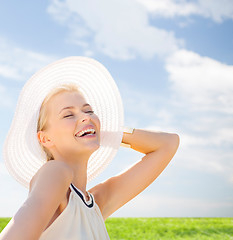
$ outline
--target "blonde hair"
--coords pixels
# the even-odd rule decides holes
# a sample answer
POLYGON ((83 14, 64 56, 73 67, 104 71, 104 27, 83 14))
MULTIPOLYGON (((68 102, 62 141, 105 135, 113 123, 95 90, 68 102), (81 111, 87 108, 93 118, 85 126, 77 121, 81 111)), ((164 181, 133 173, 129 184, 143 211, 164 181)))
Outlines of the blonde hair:
MULTIPOLYGON (((47 110, 46 105, 51 98, 56 95, 62 92, 78 92, 81 94, 82 94, 79 89, 75 84, 64 84, 58 87, 57 87, 50 92, 45 98, 41 105, 37 126, 37 132, 45 130, 47 127, 48 114, 47 110)), ((47 160, 48 161, 55 159, 53 157, 53 156, 48 149, 47 149, 39 142, 42 149, 46 154, 47 160)))

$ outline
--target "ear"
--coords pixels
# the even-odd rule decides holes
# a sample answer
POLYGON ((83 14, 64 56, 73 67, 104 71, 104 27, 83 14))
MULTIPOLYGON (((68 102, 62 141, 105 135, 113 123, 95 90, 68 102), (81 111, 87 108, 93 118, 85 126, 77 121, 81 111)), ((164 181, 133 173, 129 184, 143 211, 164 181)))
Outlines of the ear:
POLYGON ((38 131, 37 133, 37 137, 39 141, 44 147, 49 148, 53 146, 53 142, 52 141, 48 136, 45 131, 38 131))

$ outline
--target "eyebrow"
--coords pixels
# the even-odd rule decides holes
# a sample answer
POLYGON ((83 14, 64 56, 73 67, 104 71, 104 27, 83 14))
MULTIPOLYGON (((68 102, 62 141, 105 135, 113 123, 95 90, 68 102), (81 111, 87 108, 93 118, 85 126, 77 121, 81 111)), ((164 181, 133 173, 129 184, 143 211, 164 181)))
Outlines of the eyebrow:
MULTIPOLYGON (((68 109, 74 109, 76 107, 72 106, 68 106, 62 109, 61 110, 59 113, 60 114, 63 110, 68 109)), ((89 106, 91 105, 87 103, 82 106, 83 107, 89 106)))

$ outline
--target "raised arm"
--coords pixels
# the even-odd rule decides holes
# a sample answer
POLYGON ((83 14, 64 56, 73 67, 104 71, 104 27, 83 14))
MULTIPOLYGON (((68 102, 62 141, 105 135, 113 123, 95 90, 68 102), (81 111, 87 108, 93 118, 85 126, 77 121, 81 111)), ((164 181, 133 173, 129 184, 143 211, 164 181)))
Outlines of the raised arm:
MULTIPOLYGON (((93 190, 97 195, 103 196, 99 202, 100 208, 105 219, 140 193, 154 181, 166 167, 176 152, 179 145, 179 138, 178 134, 170 133, 149 131, 140 129, 135 129, 133 134, 124 133, 122 141, 123 143, 130 144, 132 149, 145 154, 143 158, 124 172, 107 180, 104 182, 96 186, 93 190)), ((123 159, 122 161, 128 161, 123 159)))
POLYGON ((33 182, 33 185, 27 199, 15 215, 1 233, 0 236, 0 240, 38 240, 43 231, 46 227, 57 209, 59 205, 66 195, 68 189, 73 177, 71 169, 64 163, 56 161, 51 161, 43 165, 41 169, 37 172, 36 177, 33 182))

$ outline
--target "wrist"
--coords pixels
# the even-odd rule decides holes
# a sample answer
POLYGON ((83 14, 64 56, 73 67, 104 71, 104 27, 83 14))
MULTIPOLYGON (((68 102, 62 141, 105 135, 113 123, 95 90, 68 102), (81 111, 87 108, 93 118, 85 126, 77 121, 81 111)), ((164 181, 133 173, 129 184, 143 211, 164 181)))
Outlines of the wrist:
POLYGON ((136 128, 132 128, 124 126, 123 129, 123 134, 122 141, 120 145, 120 146, 124 147, 131 148, 131 144, 128 143, 123 140, 123 139, 127 138, 127 134, 128 135, 134 134, 133 133, 135 129, 136 128))

